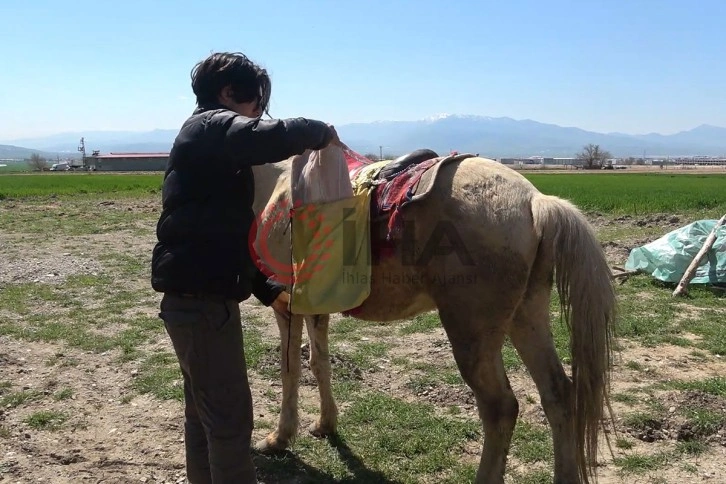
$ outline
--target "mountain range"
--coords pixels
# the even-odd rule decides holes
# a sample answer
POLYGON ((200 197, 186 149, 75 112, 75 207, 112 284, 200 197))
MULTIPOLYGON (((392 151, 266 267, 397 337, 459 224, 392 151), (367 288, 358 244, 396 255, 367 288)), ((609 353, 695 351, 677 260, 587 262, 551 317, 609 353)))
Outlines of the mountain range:
MULTIPOLYGON (((657 134, 633 135, 621 133, 597 133, 573 127, 566 127, 529 120, 517 120, 506 117, 491 117, 467 115, 444 115, 416 121, 384 121, 341 125, 336 127, 340 137, 351 148, 361 153, 378 153, 382 150, 384 155, 398 155, 420 148, 429 148, 443 154, 452 150, 475 153, 492 158, 541 156, 552 157, 572 157, 588 143, 598 144, 615 156, 690 156, 694 155, 713 156, 726 156, 726 128, 703 124, 690 130, 668 135, 657 134)), ((62 133, 50 136, 12 140, 7 141, 8 145, 0 145, 0 158, 26 158, 35 151, 47 157, 66 156, 79 156, 77 149, 81 137, 84 137, 88 155, 95 149, 103 152, 168 152, 177 133, 177 129, 157 129, 145 132, 123 131, 97 131, 62 133)))

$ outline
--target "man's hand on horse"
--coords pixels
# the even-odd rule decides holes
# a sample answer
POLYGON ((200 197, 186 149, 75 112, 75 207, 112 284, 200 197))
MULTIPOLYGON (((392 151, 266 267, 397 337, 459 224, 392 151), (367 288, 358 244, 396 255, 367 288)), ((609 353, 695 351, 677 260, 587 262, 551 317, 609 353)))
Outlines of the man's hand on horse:
POLYGON ((291 314, 289 310, 290 296, 288 292, 282 291, 277 297, 271 304, 271 306, 274 310, 276 312, 282 316, 289 318, 291 314))
POLYGON ((342 148, 345 148, 345 146, 341 141, 334 126, 332 124, 328 124, 328 126, 332 133, 332 138, 329 144, 332 145, 338 146, 342 148))

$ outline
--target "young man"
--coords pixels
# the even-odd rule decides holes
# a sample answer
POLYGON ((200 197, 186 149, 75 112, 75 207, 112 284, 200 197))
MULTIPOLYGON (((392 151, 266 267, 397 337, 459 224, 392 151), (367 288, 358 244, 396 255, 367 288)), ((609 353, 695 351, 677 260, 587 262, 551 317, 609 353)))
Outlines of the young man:
POLYGON ((262 120, 260 116, 268 110, 271 86, 267 72, 239 53, 215 53, 195 66, 191 76, 198 107, 182 127, 173 145, 163 183, 163 209, 157 227, 158 242, 152 254, 152 287, 163 294, 160 313, 177 355, 184 379, 185 411, 185 441, 187 476, 190 483, 256 483, 255 468, 249 453, 253 419, 251 396, 244 357, 239 303, 254 294, 262 303, 286 314, 289 296, 280 285, 266 278, 255 266, 248 251, 248 237, 253 220, 254 180, 251 166, 281 161, 309 149, 321 149, 337 139, 334 129, 323 122, 303 119, 262 120))

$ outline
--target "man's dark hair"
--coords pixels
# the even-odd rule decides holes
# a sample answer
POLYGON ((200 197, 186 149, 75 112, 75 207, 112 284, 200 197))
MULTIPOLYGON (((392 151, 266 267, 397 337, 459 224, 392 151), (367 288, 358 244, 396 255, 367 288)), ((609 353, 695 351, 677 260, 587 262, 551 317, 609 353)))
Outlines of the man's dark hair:
POLYGON ((193 91, 196 96, 198 105, 217 102, 218 96, 226 86, 231 86, 234 100, 238 103, 256 101, 262 113, 268 113, 271 90, 271 82, 267 71, 254 63, 241 53, 233 53, 223 52, 213 54, 204 60, 195 65, 191 72, 192 86, 193 91))

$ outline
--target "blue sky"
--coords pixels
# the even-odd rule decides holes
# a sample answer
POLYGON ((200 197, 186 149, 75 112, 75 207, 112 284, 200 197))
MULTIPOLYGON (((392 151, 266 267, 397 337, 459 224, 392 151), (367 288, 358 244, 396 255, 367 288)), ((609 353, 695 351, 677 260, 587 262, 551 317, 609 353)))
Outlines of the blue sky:
POLYGON ((705 123, 726 127, 726 1, 626 0, 394 1, 202 1, 135 0, 119 1, 3 0, 0 4, 0 140, 82 130, 145 130, 178 127, 194 107, 188 74, 195 63, 213 51, 241 51, 268 68, 273 82, 272 114, 276 117, 304 116, 335 123, 420 119, 442 113, 472 114, 534 120, 604 132, 672 133, 705 123))

